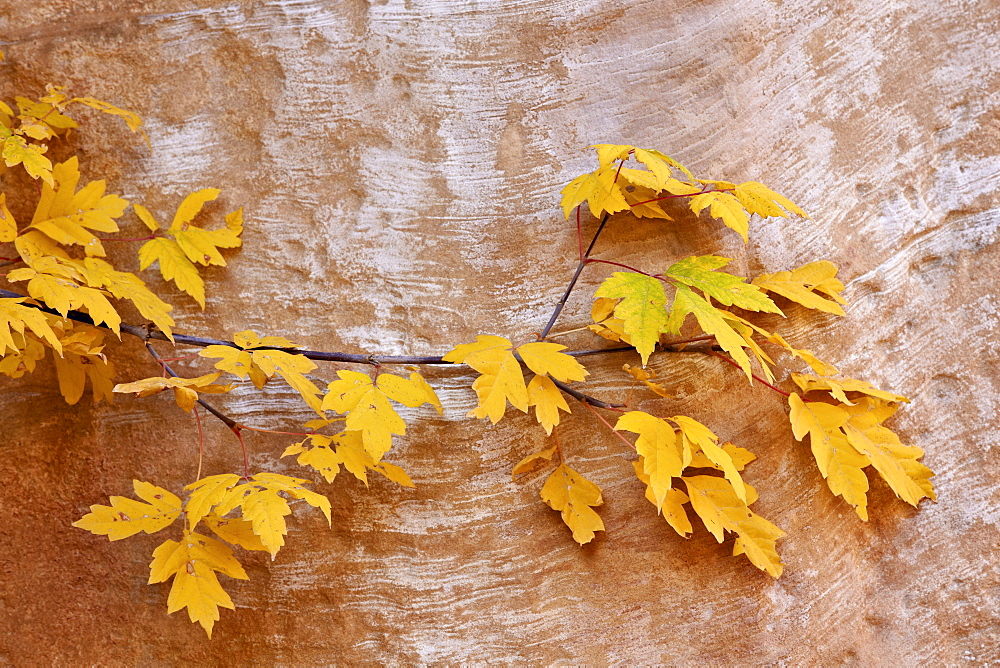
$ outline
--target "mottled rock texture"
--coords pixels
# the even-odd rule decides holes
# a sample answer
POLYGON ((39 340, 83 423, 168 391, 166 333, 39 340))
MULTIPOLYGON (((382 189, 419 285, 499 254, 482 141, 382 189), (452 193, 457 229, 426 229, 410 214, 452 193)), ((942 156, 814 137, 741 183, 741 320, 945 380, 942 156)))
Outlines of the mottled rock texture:
MULTIPOLYGON (((68 526, 93 504, 129 492, 133 476, 176 489, 193 479, 196 461, 195 425, 164 398, 62 406, 51 369, 3 385, 0 506, 0 664, 309 664, 378 662, 673 663, 983 664, 1000 660, 1000 495, 996 276, 1000 270, 1000 4, 992 2, 753 0, 674 1, 223 1, 1 0, 0 95, 40 91, 48 81, 137 110, 147 120, 152 155, 113 119, 90 115, 75 140, 87 172, 165 217, 193 189, 218 185, 225 193, 215 212, 246 206, 246 247, 211 274, 206 312, 151 275, 147 280, 180 307, 178 331, 222 337, 243 327, 288 336, 314 349, 435 355, 484 331, 522 338, 541 328, 575 265, 576 238, 556 206, 563 183, 595 164, 587 143, 622 142, 661 148, 705 176, 766 182, 799 202, 814 219, 753 221, 750 245, 708 220, 611 225, 600 256, 655 268, 688 254, 725 253, 745 272, 775 271, 824 257, 840 264, 850 304, 847 319, 815 317, 798 309, 782 332, 854 375, 913 398, 893 424, 906 441, 925 448, 940 498, 914 512, 873 479, 871 522, 864 524, 826 489, 806 447, 791 438, 782 397, 764 389, 750 391, 733 368, 694 355, 654 361, 678 398, 641 407, 691 415, 760 456, 745 475, 762 494, 756 508, 789 532, 780 545, 787 572, 775 582, 700 530, 686 542, 653 515, 622 446, 589 412, 578 407, 560 435, 576 467, 604 488, 606 533, 582 550, 538 496, 542 474, 512 484, 510 465, 545 442, 530 418, 513 415, 496 427, 464 418, 474 398, 460 369, 429 372, 446 406, 445 417, 417 411, 390 458, 413 474, 415 491, 339 478, 332 488, 333 530, 314 513, 296 512, 287 546, 273 562, 256 554, 245 559, 250 582, 225 581, 238 609, 224 612, 211 642, 183 614, 165 615, 166 585, 145 585, 154 536, 112 543, 68 526)), ((285 429, 308 413, 277 383, 262 394, 241 389, 221 404, 240 422, 285 429)), ((208 423, 207 473, 237 468, 238 445, 220 426, 208 423)), ((135 340, 112 346, 124 381, 157 372, 135 340)), ((617 359, 589 360, 595 394, 617 396, 625 387, 617 359)), ((251 435, 252 463, 295 474, 302 469, 275 459, 288 440, 251 435)), ((590 268, 560 325, 585 323, 590 292, 612 269, 590 268)))

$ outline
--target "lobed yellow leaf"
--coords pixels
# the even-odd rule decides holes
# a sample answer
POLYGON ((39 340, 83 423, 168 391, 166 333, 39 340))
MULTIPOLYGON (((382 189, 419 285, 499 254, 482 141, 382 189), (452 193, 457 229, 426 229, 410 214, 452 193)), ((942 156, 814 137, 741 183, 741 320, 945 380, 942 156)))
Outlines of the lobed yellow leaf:
POLYGON ((167 389, 174 389, 176 403, 187 412, 191 411, 198 398, 198 392, 214 394, 226 393, 232 389, 233 384, 221 385, 213 383, 222 373, 218 372, 193 378, 168 378, 158 377, 148 378, 125 384, 119 384, 114 387, 113 391, 117 393, 135 393, 137 397, 147 397, 167 389))
POLYGON ((192 531, 201 519, 209 515, 213 507, 219 504, 225 497, 230 489, 239 482, 240 476, 233 474, 220 474, 206 477, 186 486, 185 490, 191 491, 191 495, 185 505, 186 516, 192 531))
POLYGON ((713 335, 721 347, 733 357, 752 383, 752 374, 749 358, 743 348, 745 341, 728 323, 722 311, 713 306, 705 299, 686 286, 677 286, 675 298, 664 330, 673 334, 678 334, 687 315, 693 313, 701 329, 707 334, 713 335))
POLYGON ((600 517, 591 507, 602 505, 603 501, 599 487, 566 465, 562 463, 545 482, 540 493, 542 500, 554 510, 560 511, 563 521, 572 531, 574 540, 582 545, 591 541, 595 535, 595 531, 604 531, 604 524, 600 517))
POLYGON ((662 507, 668 492, 672 487, 672 478, 680 476, 691 457, 690 450, 685 450, 680 435, 664 420, 641 411, 630 411, 619 418, 615 426, 615 430, 624 430, 639 434, 634 444, 643 464, 643 472, 648 478, 647 483, 653 495, 653 501, 659 511, 662 507))
POLYGON ((692 211, 697 214, 707 207, 712 217, 719 219, 728 227, 739 233, 746 244, 748 240, 749 219, 741 203, 732 193, 715 191, 693 196, 690 201, 689 205, 692 211))
POLYGON ((788 217, 778 205, 779 205, 789 212, 805 218, 810 218, 801 208, 785 197, 773 191, 761 183, 750 181, 736 186, 733 193, 745 209, 750 213, 756 213, 764 217, 788 217))
POLYGON ((817 261, 805 265, 793 271, 783 271, 770 274, 763 274, 753 279, 752 284, 762 289, 782 296, 808 308, 842 316, 846 314, 841 306, 847 302, 839 295, 845 286, 836 277, 838 267, 829 261, 817 261), (816 293, 823 293, 828 299, 816 293))
POLYGON ((18 235, 17 225, 13 216, 6 205, 6 193, 0 193, 0 242, 10 242, 15 240, 18 235))
POLYGON ((844 378, 835 380, 830 378, 821 378, 806 374, 792 373, 792 380, 806 393, 813 391, 819 391, 828 390, 829 394, 840 402, 849 406, 855 405, 847 396, 846 392, 862 393, 889 402, 910 402, 907 397, 878 389, 863 381, 850 378, 844 378))
POLYGON ((268 551, 259 538, 252 530, 252 523, 241 518, 222 518, 213 512, 202 518, 204 523, 219 537, 225 541, 251 551, 268 551))
POLYGON ((0 298, 0 354, 7 350, 17 353, 20 349, 13 339, 11 330, 22 336, 26 328, 36 336, 48 343, 58 354, 62 355, 62 345, 58 337, 49 324, 44 313, 36 309, 22 305, 24 298, 0 298))
MULTIPOLYGON (((685 445, 685 450, 689 449, 693 453, 699 450, 714 464, 721 470, 737 496, 742 502, 747 503, 747 492, 746 487, 730 454, 722 448, 717 445, 718 437, 704 425, 689 417, 683 416, 674 416, 668 419, 679 426, 685 445)), ((692 457, 688 457, 684 465, 689 465, 692 457)))
POLYGON ((168 615, 187 607, 190 621, 200 623, 210 639, 214 623, 220 619, 218 607, 235 609, 234 603, 218 582, 216 571, 235 579, 249 579, 244 570, 226 544, 209 537, 185 530, 181 541, 168 540, 154 550, 150 570, 149 584, 164 582, 170 578, 174 578, 168 598, 168 615))
POLYGON ((774 313, 783 315, 779 308, 756 286, 745 283, 745 279, 723 272, 715 271, 731 261, 727 258, 710 255, 706 256, 694 256, 683 259, 674 264, 666 270, 665 274, 668 278, 699 290, 708 296, 727 306, 736 306, 745 310, 774 313))
POLYGON ((531 454, 524 458, 513 467, 512 472, 512 480, 518 475, 530 472, 536 469, 540 464, 542 460, 551 461, 552 456, 557 452, 557 446, 554 445, 546 449, 531 454))
POLYGON ((166 490, 146 482, 134 480, 133 487, 136 495, 146 503, 125 497, 115 496, 110 497, 111 506, 93 505, 89 508, 92 511, 71 525, 86 530, 96 535, 107 535, 110 541, 120 540, 142 532, 152 534, 170 525, 179 517, 181 510, 181 502, 179 498, 166 490))
POLYGON ((575 358, 559 351, 566 349, 566 346, 545 342, 534 342, 521 345, 515 350, 531 371, 539 375, 547 375, 562 382, 583 381, 588 374, 586 370, 575 358))
POLYGON ((175 240, 159 237, 146 242, 139 250, 140 270, 145 270, 155 262, 158 262, 159 272, 165 280, 174 282, 178 289, 194 298, 203 310, 205 306, 205 285, 195 265, 189 260, 175 240))
POLYGON ((683 505, 689 501, 688 496, 678 488, 668 489, 662 500, 658 501, 650 482, 650 476, 646 474, 644 458, 640 456, 639 460, 632 462, 637 478, 646 485, 645 498, 653 504, 672 528, 680 535, 686 538, 692 533, 693 529, 683 505))
POLYGON ((0 155, 8 168, 21 164, 33 179, 42 179, 47 185, 52 185, 53 181, 52 171, 53 167, 51 161, 43 155, 47 149, 46 145, 28 144, 23 137, 16 135, 10 135, 3 142, 0 155))
POLYGON ((684 476, 684 480, 693 509, 720 544, 724 537, 724 530, 738 534, 733 551, 734 557, 744 553, 753 565, 775 577, 781 576, 783 567, 776 549, 776 540, 786 534, 770 522, 749 510, 747 504, 740 498, 727 480, 713 476, 684 476))
POLYGON ((595 293, 595 298, 613 298, 620 299, 614 310, 614 316, 623 321, 624 332, 640 354, 643 366, 647 364, 649 356, 653 351, 661 333, 667 330, 668 320, 665 307, 667 298, 661 281, 653 277, 631 272, 615 272, 612 276, 605 280, 595 293))
POLYGON ((548 376, 536 375, 529 383, 527 387, 528 399, 528 406, 535 406, 535 415, 538 422, 543 426, 547 434, 552 435, 552 429, 560 423, 559 409, 569 413, 571 411, 562 394, 548 376))
POLYGON ((795 438, 802 441, 809 434, 812 452, 821 473, 834 494, 842 497, 855 508, 857 514, 864 521, 868 520, 867 501, 868 481, 863 469, 871 463, 869 457, 857 450, 849 441, 841 428, 849 421, 851 415, 841 407, 819 402, 804 402, 798 394, 793 393, 789 396, 790 420, 795 438))

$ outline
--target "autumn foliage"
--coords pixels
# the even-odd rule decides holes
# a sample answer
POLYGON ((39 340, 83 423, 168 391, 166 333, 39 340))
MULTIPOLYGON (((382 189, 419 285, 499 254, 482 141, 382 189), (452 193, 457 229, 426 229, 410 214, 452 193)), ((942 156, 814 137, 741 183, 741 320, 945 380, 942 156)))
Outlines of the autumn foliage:
POLYGON ((403 468, 384 459, 407 429, 398 406, 442 413, 442 404, 420 369, 437 364, 466 365, 476 404, 467 416, 497 424, 514 410, 532 414, 548 437, 547 447, 513 465, 513 476, 547 468, 540 499, 560 515, 577 543, 588 544, 602 530, 602 492, 573 460, 573 451, 559 442, 559 425, 575 411, 593 411, 608 428, 602 437, 617 440, 636 455, 621 470, 638 478, 653 509, 683 538, 695 532, 694 517, 721 543, 732 536, 732 553, 777 578, 783 569, 776 542, 786 533, 751 509, 759 494, 744 478, 755 455, 687 415, 672 415, 670 391, 647 365, 652 356, 694 351, 730 365, 748 381, 787 396, 791 436, 808 443, 831 492, 852 506, 861 520, 868 520, 868 469, 884 479, 899 498, 914 506, 935 494, 919 448, 902 442, 886 423, 907 398, 840 375, 834 365, 761 325, 760 313, 781 316, 792 301, 824 318, 846 315, 836 265, 824 259, 747 279, 724 271, 731 260, 714 255, 688 257, 640 269, 593 257, 592 250, 602 230, 631 216, 669 221, 678 216, 714 219, 747 240, 754 217, 806 215, 796 204, 760 183, 702 179, 662 152, 625 145, 596 145, 598 168, 571 181, 562 191, 562 211, 580 227, 583 206, 599 222, 588 250, 582 245, 577 271, 537 340, 511 341, 497 322, 473 341, 441 342, 442 357, 421 359, 305 350, 286 338, 241 330, 225 342, 177 334, 173 306, 152 292, 137 274, 119 270, 109 261, 102 242, 125 226, 149 232, 137 249, 140 271, 157 271, 191 299, 180 307, 205 309, 205 285, 199 267, 226 265, 228 254, 242 245, 244 214, 240 208, 216 222, 202 211, 221 191, 207 186, 180 200, 175 211, 150 211, 111 192, 104 180, 90 180, 76 156, 54 164, 47 157, 49 143, 78 127, 77 112, 94 110, 122 118, 134 132, 143 133, 138 115, 113 105, 53 87, 37 99, 16 97, 13 108, 0 101, 0 138, 5 174, 0 199, 0 240, 12 255, 0 304, 0 372, 16 380, 50 357, 65 401, 76 405, 89 387, 94 402, 112 401, 116 392, 148 397, 170 392, 179 408, 200 420, 206 411, 226 423, 242 446, 246 428, 213 404, 238 385, 286 382, 316 415, 304 424, 285 429, 294 436, 280 456, 317 480, 249 469, 245 453, 228 471, 202 473, 182 490, 169 490, 136 479, 133 498, 112 495, 108 505, 94 505, 73 525, 113 541, 170 530, 151 555, 149 584, 170 582, 167 612, 183 610, 210 635, 222 608, 235 608, 217 575, 246 580, 238 549, 278 554, 284 543, 292 504, 302 502, 331 517, 330 500, 315 488, 335 483, 342 469, 368 486, 370 473, 407 488, 415 485, 403 468), (635 387, 661 399, 658 415, 628 408, 632 396, 598 398, 585 393, 588 373, 577 352, 553 341, 552 328, 584 267, 602 262, 616 265, 594 294, 590 322, 576 324, 592 335, 599 354, 626 348, 634 355, 622 371, 635 387), (163 371, 160 377, 121 379, 104 347, 109 337, 140 336, 163 371), (201 348, 204 374, 179 378, 155 350, 154 340, 201 348), (15 221, 8 205, 14 200, 35 203, 32 219, 15 221), (318 359, 355 364, 320 380, 318 359), (779 356, 803 369, 781 388, 779 356), (126 323, 121 305, 129 303, 145 322, 126 323))

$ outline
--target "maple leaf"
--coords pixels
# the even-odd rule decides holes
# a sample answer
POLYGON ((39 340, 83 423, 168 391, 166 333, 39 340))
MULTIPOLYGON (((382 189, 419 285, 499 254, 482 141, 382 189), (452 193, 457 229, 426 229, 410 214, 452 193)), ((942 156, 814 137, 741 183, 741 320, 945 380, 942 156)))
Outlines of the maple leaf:
POLYGON ((220 619, 218 607, 236 609, 231 599, 221 586, 215 572, 222 573, 234 579, 249 579, 244 570, 226 544, 210 537, 185 530, 181 541, 168 540, 156 548, 153 553, 148 584, 165 582, 172 577, 174 578, 168 598, 168 615, 187 607, 190 621, 200 623, 210 639, 214 623, 220 619))
POLYGON ((801 208, 785 197, 773 191, 766 186, 758 182, 751 181, 735 186, 733 193, 743 207, 750 213, 756 213, 764 217, 787 217, 787 215, 778 205, 782 207, 789 212, 805 218, 810 218, 801 208))
POLYGON ((117 195, 105 195, 105 184, 103 180, 91 182, 77 192, 76 186, 80 179, 78 160, 75 156, 53 167, 54 185, 44 184, 39 202, 29 227, 39 230, 58 243, 65 245, 81 245, 88 257, 106 255, 100 240, 93 234, 94 230, 105 233, 113 233, 119 231, 116 219, 122 216, 129 203, 117 195))
POLYGON ((648 478, 643 481, 648 484, 654 498, 654 503, 659 511, 662 507, 668 492, 672 486, 672 478, 680 475, 691 458, 691 450, 684 449, 681 435, 664 420, 641 411, 630 411, 619 418, 615 425, 615 429, 628 431, 638 434, 635 447, 643 462, 643 472, 648 478))
POLYGON ((595 323, 586 327, 591 331, 608 340, 622 342, 632 346, 631 339, 624 333, 624 321, 613 316, 615 307, 620 300, 609 298, 595 298, 592 308, 592 318, 595 323))
POLYGON ((559 411, 572 412, 561 392, 549 377, 537 375, 527 385, 528 405, 534 407, 537 420, 543 427, 550 436, 553 428, 560 423, 559 411))
POLYGON ((219 504, 234 485, 238 483, 241 478, 234 474, 220 474, 206 477, 186 486, 185 490, 192 491, 185 505, 187 519, 192 530, 196 527, 199 521, 210 513, 213 507, 219 504))
POLYGON ((798 394, 792 393, 789 397, 791 427, 796 439, 803 440, 807 433, 810 437, 811 449, 820 471, 832 492, 852 505, 862 520, 868 521, 867 502, 868 481, 863 469, 871 463, 869 457, 857 450, 849 441, 841 429, 850 419, 850 414, 841 407, 819 402, 804 402, 798 394))
POLYGON ((10 132, 3 128, 0 132, 0 139, 2 146, 0 153, 7 167, 12 167, 21 164, 33 179, 41 179, 48 185, 53 185, 52 162, 43 155, 47 149, 46 145, 28 144, 22 136, 10 132))
POLYGON ((120 540, 142 532, 152 534, 172 524, 181 514, 181 502, 178 497, 164 489, 143 481, 133 480, 133 487, 136 495, 146 503, 125 497, 117 496, 110 497, 111 506, 92 505, 88 514, 71 525, 86 530, 96 535, 105 535, 112 541, 120 540))
POLYGON ((603 282, 595 293, 596 298, 615 298, 620 299, 614 310, 614 316, 623 321, 624 332, 641 357, 643 366, 646 364, 668 322, 665 308, 667 297, 661 281, 653 277, 632 272, 614 272, 614 274, 603 282))
POLYGON ((227 542, 252 551, 268 551, 267 547, 261 542, 259 537, 253 532, 252 523, 241 518, 223 518, 211 511, 202 520, 217 536, 227 542))
POLYGON ((297 463, 310 467, 323 475, 327 482, 333 482, 342 465, 367 487, 367 472, 371 470, 404 487, 415 487, 413 482, 403 469, 388 462, 374 461, 365 449, 361 432, 357 431, 345 431, 333 436, 311 435, 301 442, 287 447, 281 457, 298 454, 297 463))
POLYGON ((173 389, 176 403, 186 412, 190 412, 198 399, 198 392, 215 394, 226 393, 232 389, 232 384, 222 385, 213 383, 220 377, 221 371, 193 378, 170 378, 156 377, 144 379, 125 384, 118 384, 112 390, 117 393, 134 393, 138 397, 144 397, 153 395, 168 389, 173 389))
POLYGON ((560 511, 563 521, 572 531, 574 540, 583 546, 595 537, 595 531, 604 531, 604 524, 600 517, 592 508, 603 503, 599 487, 566 465, 561 463, 545 482, 540 493, 542 500, 553 510, 560 511))
POLYGON ((909 403, 909 399, 904 396, 878 389, 863 381, 850 378, 843 378, 835 380, 830 378, 821 378, 807 374, 792 373, 792 380, 806 393, 813 391, 820 391, 827 390, 831 396, 841 403, 851 406, 855 404, 847 397, 846 392, 860 393, 889 402, 902 402, 909 403))
POLYGON ((526 413, 529 405, 529 396, 518 357, 522 359, 531 371, 541 376, 547 375, 562 382, 583 380, 588 373, 574 358, 561 352, 566 346, 543 342, 528 343, 515 348, 509 340, 503 337, 479 334, 475 343, 458 345, 443 357, 444 361, 466 364, 481 373, 472 386, 479 398, 479 405, 468 414, 478 418, 489 417, 494 424, 503 417, 507 403, 526 413))
POLYGON ((916 508, 922 498, 937 499, 930 479, 934 474, 931 470, 917 460, 923 456, 923 450, 917 447, 904 445, 895 433, 882 426, 882 422, 895 412, 895 407, 877 399, 868 397, 860 399, 855 410, 847 409, 852 415, 844 429, 847 439, 858 451, 868 456, 873 467, 886 482, 898 497, 916 508))
POLYGON ((84 259, 80 267, 81 273, 91 287, 107 289, 116 299, 126 299, 132 302, 141 315, 148 319, 173 342, 172 327, 175 323, 169 314, 173 307, 162 300, 148 289, 143 281, 131 273, 116 271, 112 265, 101 259, 88 257, 84 259))
POLYGON ((847 303, 839 294, 845 287, 836 277, 838 270, 836 265, 828 261, 818 261, 804 265, 793 271, 783 271, 770 274, 763 274, 753 279, 752 284, 763 290, 775 293, 809 308, 841 316, 845 315, 841 305, 847 303), (816 293, 827 295, 828 299, 816 293))
POLYGON ((405 435, 405 423, 389 402, 390 399, 409 407, 417 407, 429 402, 440 410, 440 402, 423 379, 417 381, 382 372, 375 380, 363 373, 342 370, 338 372, 339 379, 330 383, 321 406, 322 410, 330 410, 347 415, 345 425, 348 431, 356 431, 361 433, 365 449, 374 462, 379 462, 392 445, 392 435, 405 435))
POLYGON ((677 289, 669 317, 665 326, 665 331, 678 335, 687 315, 693 313, 697 320, 698 324, 705 333, 715 336, 716 340, 723 349, 730 354, 743 370, 752 383, 752 374, 749 358, 743 349, 745 341, 727 322, 722 312, 705 299, 686 286, 680 285, 677 289))
POLYGON ((746 501, 745 486, 731 455, 717 444, 718 437, 704 425, 686 416, 673 416, 665 420, 641 411, 630 411, 619 418, 615 426, 615 430, 624 430, 639 434, 634 446, 644 462, 644 472, 649 478, 649 483, 657 503, 661 503, 670 487, 672 478, 680 476, 683 470, 692 463, 694 453, 701 451, 706 459, 721 470, 737 495, 742 501, 746 501), (677 425, 677 432, 669 423, 677 425))
POLYGON ((717 256, 709 255, 688 257, 674 264, 666 270, 665 276, 682 284, 698 289, 706 295, 727 306, 736 306, 745 310, 775 313, 783 316, 779 308, 756 286, 745 283, 745 279, 724 272, 714 271, 730 263, 730 259, 717 256))
POLYGON ((88 378, 91 384, 93 401, 98 404, 102 399, 112 404, 113 400, 112 390, 113 380, 116 372, 112 362, 106 359, 83 356, 68 353, 63 356, 54 358, 60 390, 67 404, 74 405, 79 401, 83 394, 88 378))
POLYGON ((563 195, 561 205, 567 220, 571 211, 582 202, 587 201, 590 211, 595 218, 600 218, 602 213, 606 212, 610 214, 630 209, 629 204, 623 194, 621 187, 617 182, 618 172, 617 167, 610 166, 599 168, 593 172, 580 175, 574 179, 559 192, 563 195))
POLYGON ((304 356, 273 349, 256 350, 256 346, 268 346, 293 347, 287 340, 277 337, 260 337, 249 330, 234 335, 234 342, 239 348, 221 345, 208 346, 200 352, 200 356, 221 359, 214 366, 218 369, 235 375, 242 380, 249 377, 257 388, 261 389, 267 381, 276 374, 281 376, 288 384, 300 394, 307 405, 322 416, 321 401, 318 396, 322 391, 303 375, 316 369, 316 364, 304 356))
POLYGON ((658 189, 667 190, 675 194, 679 194, 670 188, 680 186, 681 191, 686 194, 698 191, 688 184, 682 184, 672 177, 672 170, 677 169, 685 175, 694 183, 694 177, 690 171, 680 163, 672 158, 656 150, 635 148, 634 154, 637 161, 644 164, 656 177, 658 181, 658 189), (691 187, 691 191, 684 191, 685 186, 691 187))
MULTIPOLYGON (((686 476, 682 478, 686 484, 692 508, 701 519, 708 530, 721 543, 724 538, 724 530, 738 534, 733 551, 734 557, 744 553, 753 565, 775 577, 781 576, 783 566, 775 547, 776 540, 787 534, 772 523, 749 510, 747 502, 740 498, 727 480, 713 476, 686 476)), ((756 493, 748 486, 750 503, 756 499, 756 493)))
POLYGON ((239 247, 242 243, 240 237, 243 228, 242 208, 227 215, 225 228, 211 231, 194 226, 191 222, 206 202, 214 200, 221 191, 211 188, 197 191, 187 196, 180 205, 169 228, 164 231, 149 211, 140 205, 133 206, 137 215, 152 232, 165 234, 145 243, 139 250, 140 270, 144 270, 157 261, 160 273, 165 280, 173 281, 178 288, 195 299, 204 310, 205 294, 204 283, 195 264, 225 266, 226 262, 218 249, 239 247))
MULTIPOLYGON (((286 499, 279 494, 284 493, 294 499, 299 499, 322 511, 330 524, 332 520, 330 502, 326 497, 306 489, 303 485, 308 484, 307 480, 271 473, 260 473, 251 477, 248 482, 226 488, 215 505, 215 512, 219 517, 223 517, 237 507, 241 508, 242 517, 250 522, 253 531, 270 553, 273 559, 284 544, 284 536, 288 533, 284 517, 292 513, 286 499)), ((219 488, 224 484, 232 485, 235 481, 216 478, 207 486, 207 491, 198 497, 197 511, 207 513, 205 507, 209 501, 219 498, 219 488)), ((194 513, 189 509, 189 519, 194 513)))
POLYGON ((645 471, 645 463, 644 458, 640 456, 639 460, 633 462, 633 466, 638 479, 646 485, 645 497, 653 504, 672 528, 680 535, 686 538, 692 533, 693 529, 683 505, 690 500, 680 489, 674 488, 667 490, 662 499, 658 500, 650 481, 650 477, 645 471))
POLYGON ((588 147, 596 150, 598 156, 598 160, 601 167, 608 167, 620 160, 626 160, 635 147, 628 145, 602 144, 595 144, 588 147))
POLYGON ((9 242, 14 241, 17 237, 17 226, 13 216, 6 205, 6 193, 0 193, 0 242, 9 242))
POLYGON ((835 375, 839 373, 836 367, 825 362, 816 357, 812 351, 805 349, 797 349, 788 344, 779 334, 765 333, 768 341, 783 348, 795 357, 803 360, 817 373, 824 376, 835 375))
POLYGON ((45 340, 58 354, 62 353, 61 342, 49 324, 44 313, 36 309, 22 305, 25 298, 0 298, 0 355, 6 350, 17 352, 21 349, 15 344, 11 330, 22 336, 26 328, 41 339, 45 340))
MULTIPOLYGON (((691 197, 689 205, 692 211, 697 214, 707 207, 712 217, 719 219, 728 227, 739 233, 746 244, 748 240, 749 219, 740 201, 730 192, 713 191, 691 197)), ((723 183, 719 185, 733 187, 733 184, 723 183)))
POLYGON ((554 445, 546 449, 531 454, 524 458, 515 465, 512 470, 512 479, 518 475, 530 472, 534 470, 541 464, 542 460, 551 461, 552 456, 557 452, 557 446, 554 445))
POLYGON ((13 270, 7 274, 7 280, 11 282, 28 281, 27 291, 33 297, 41 301, 65 317, 70 310, 85 309, 96 324, 105 323, 119 338, 121 319, 117 312, 104 294, 99 290, 81 285, 71 279, 48 273, 42 273, 30 267, 26 267, 13 270))
MULTIPOLYGON (((736 470, 742 472, 747 464, 756 459, 756 455, 744 448, 735 445, 730 442, 727 442, 719 446, 724 450, 731 460, 736 470)), ((691 468, 713 468, 720 471, 723 471, 723 467, 709 459, 704 453, 699 451, 694 453, 688 466, 691 468)))

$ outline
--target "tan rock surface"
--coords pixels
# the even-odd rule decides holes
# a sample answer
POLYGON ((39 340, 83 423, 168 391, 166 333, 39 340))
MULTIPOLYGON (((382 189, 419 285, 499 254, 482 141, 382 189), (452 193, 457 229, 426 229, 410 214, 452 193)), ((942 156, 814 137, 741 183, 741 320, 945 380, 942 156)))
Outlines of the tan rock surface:
MULTIPOLYGON (((114 121, 91 115, 75 139, 88 174, 104 176, 126 196, 165 216, 193 188, 219 186, 226 207, 246 206, 246 247, 210 276, 207 311, 149 277, 180 309, 178 331, 221 337, 246 327, 287 336, 314 349, 436 355, 484 330, 521 338, 541 328, 575 266, 576 237, 557 209, 559 188, 594 163, 586 144, 611 141, 661 148, 703 175, 769 183, 811 211, 814 219, 754 221, 745 251, 735 235, 708 221, 615 224, 601 243, 601 256, 654 267, 687 254, 720 252, 748 272, 781 270, 821 257, 839 263, 850 303, 846 320, 799 315, 783 331, 851 374, 912 397, 893 425, 935 471, 939 502, 913 510, 875 480, 867 525, 826 489, 805 446, 792 440, 782 397, 762 389, 749 392, 737 373, 708 358, 657 359, 655 365, 679 397, 662 409, 690 415, 759 455, 745 476, 762 494, 756 508, 790 534, 780 543, 786 574, 775 582, 702 532, 683 542, 652 514, 623 449, 585 409, 577 408, 560 436, 577 468, 604 488, 606 533, 582 550, 538 496, 542 473, 512 484, 510 466, 545 441, 528 417, 512 416, 495 427, 463 418, 474 399, 460 370, 430 372, 446 408, 444 419, 418 411, 390 458, 412 473, 416 491, 340 479, 330 488, 334 525, 297 510, 287 547, 274 560, 247 557, 248 582, 226 581, 238 610, 224 611, 211 642, 181 614, 165 615, 166 586, 145 584, 154 536, 111 543, 68 526, 91 505, 129 491, 133 476, 177 489, 194 477, 197 443, 193 421, 159 398, 65 408, 49 368, 19 381, 3 380, 0 507, 0 664, 309 664, 378 662, 677 663, 985 664, 1000 661, 1000 469, 998 465, 998 229, 1000 214, 1000 4, 978 3, 754 1, 726 2, 316 2, 1 0, 2 98, 55 83, 138 110, 147 121, 153 155, 114 121)), ((235 418, 257 427, 288 428, 307 413, 277 384, 261 394, 242 390, 223 403, 235 418)), ((232 471, 240 457, 233 437, 208 424, 206 472, 232 471)), ((588 296, 610 269, 590 268, 560 322, 567 327, 585 322, 588 296)), ((302 469, 275 459, 288 440, 252 435, 252 464, 296 474, 302 469)), ((135 340, 114 346, 123 381, 156 373, 135 340)), ((588 361, 595 394, 614 395, 625 387, 615 359, 588 361)))

